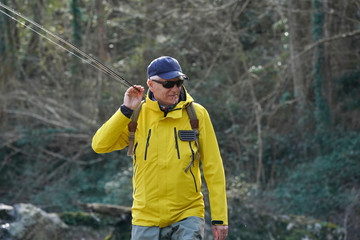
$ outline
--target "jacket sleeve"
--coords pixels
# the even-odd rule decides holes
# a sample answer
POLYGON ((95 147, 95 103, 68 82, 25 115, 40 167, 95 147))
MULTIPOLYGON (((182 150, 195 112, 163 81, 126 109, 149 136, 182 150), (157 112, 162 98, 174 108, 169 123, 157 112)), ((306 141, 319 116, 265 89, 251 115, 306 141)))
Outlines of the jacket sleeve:
POLYGON ((128 124, 131 120, 125 116, 119 109, 112 117, 99 128, 93 137, 92 142, 92 146, 93 150, 97 153, 106 153, 125 148, 128 144, 129 140, 128 137, 129 133, 128 128, 128 124))
POLYGON ((228 217, 227 206, 226 189, 225 176, 222 159, 220 153, 215 133, 208 113, 206 109, 201 107, 197 113, 199 121, 199 126, 200 136, 199 134, 200 154, 201 160, 203 167, 203 171, 204 175, 207 185, 209 193, 209 197, 211 213, 212 223, 218 225, 228 225, 228 217))

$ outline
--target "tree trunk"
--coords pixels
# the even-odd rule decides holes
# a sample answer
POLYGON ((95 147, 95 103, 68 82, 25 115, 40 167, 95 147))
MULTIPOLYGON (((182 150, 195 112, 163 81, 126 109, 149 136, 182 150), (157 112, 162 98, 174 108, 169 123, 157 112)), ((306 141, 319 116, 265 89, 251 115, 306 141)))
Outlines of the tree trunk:
MULTIPOLYGON (((324 43, 319 43, 314 52, 314 82, 315 104, 316 135, 321 153, 323 153, 326 151, 325 146, 325 142, 327 138, 327 134, 330 126, 330 117, 328 104, 325 97, 323 92, 324 90, 323 83, 326 78, 324 43)), ((313 35, 313 40, 317 42, 322 40, 324 33, 324 2, 320 2, 319 0, 313 0, 313 10, 314 8, 312 29, 313 35)))
POLYGON ((308 84, 306 80, 307 78, 307 74, 311 66, 309 63, 309 56, 303 55, 301 54, 304 49, 304 47, 310 39, 311 34, 309 30, 306 26, 310 25, 309 21, 310 17, 308 13, 308 8, 309 10, 311 4, 309 0, 300 1, 296 0, 290 0, 288 3, 289 10, 288 15, 290 43, 291 67, 294 89, 294 95, 300 102, 303 107, 306 103, 307 99, 308 84))
MULTIPOLYGON (((82 90, 81 87, 83 79, 82 74, 82 69, 78 58, 74 56, 71 68, 71 81, 72 91, 71 95, 73 98, 73 106, 74 104, 76 110, 81 111, 81 94, 82 90)), ((81 14, 79 0, 72 0, 71 3, 71 12, 73 16, 72 22, 73 30, 73 41, 74 45, 80 48, 81 48, 82 39, 81 20, 81 14)))
MULTIPOLYGON (((101 62, 105 62, 106 60, 106 55, 104 38, 105 34, 104 15, 104 8, 102 2, 102 0, 96 0, 96 6, 98 18, 97 23, 97 34, 98 40, 97 38, 99 53, 99 58, 101 62)), ((99 71, 97 75, 97 81, 95 93, 96 94, 95 98, 97 103, 97 108, 98 108, 96 116, 97 116, 97 120, 102 119, 101 117, 105 115, 104 109, 101 105, 101 95, 103 91, 103 74, 99 71)))

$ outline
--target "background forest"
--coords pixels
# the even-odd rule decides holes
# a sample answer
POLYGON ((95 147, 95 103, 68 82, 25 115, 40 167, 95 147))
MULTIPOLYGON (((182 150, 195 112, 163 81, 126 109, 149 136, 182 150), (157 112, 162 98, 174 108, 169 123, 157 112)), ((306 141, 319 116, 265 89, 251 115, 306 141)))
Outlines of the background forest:
MULTIPOLYGON (((230 238, 236 236, 236 227, 242 225, 241 212, 236 212, 237 206, 246 204, 276 214, 293 214, 309 216, 337 224, 345 229, 345 239, 360 239, 360 0, 207 0, 158 1, 130 0, 115 1, 111 0, 0 0, 5 4, 68 40, 117 71, 131 83, 146 85, 146 69, 151 60, 162 55, 169 55, 178 59, 190 80, 186 85, 193 98, 208 109, 218 138, 226 172, 230 214, 230 238)), ((113 114, 121 104, 126 87, 0 12, 0 201, 7 204, 26 202, 33 203, 47 211, 58 212, 77 209, 77 202, 95 202, 131 206, 131 159, 126 156, 126 151, 97 155, 91 150, 91 139, 97 128, 113 114)))

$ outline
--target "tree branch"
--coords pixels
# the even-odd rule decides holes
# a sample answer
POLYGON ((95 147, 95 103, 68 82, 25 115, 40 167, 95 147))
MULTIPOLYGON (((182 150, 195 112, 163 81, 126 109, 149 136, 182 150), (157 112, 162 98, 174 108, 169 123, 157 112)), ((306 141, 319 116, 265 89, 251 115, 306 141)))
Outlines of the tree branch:
POLYGON ((360 35, 360 30, 354 30, 356 31, 345 33, 339 34, 332 37, 326 38, 324 38, 318 41, 306 46, 304 50, 293 57, 292 59, 299 58, 299 57, 313 49, 319 45, 325 43, 325 42, 329 42, 341 39, 349 38, 350 37, 354 37, 358 35, 360 35))

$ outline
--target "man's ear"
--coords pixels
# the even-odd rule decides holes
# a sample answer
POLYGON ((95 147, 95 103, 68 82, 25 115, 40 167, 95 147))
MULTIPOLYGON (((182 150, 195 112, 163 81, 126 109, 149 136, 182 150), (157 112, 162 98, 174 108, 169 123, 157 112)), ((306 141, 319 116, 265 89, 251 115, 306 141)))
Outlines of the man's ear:
POLYGON ((153 91, 153 86, 154 82, 150 79, 148 79, 147 82, 147 84, 151 91, 153 91))

